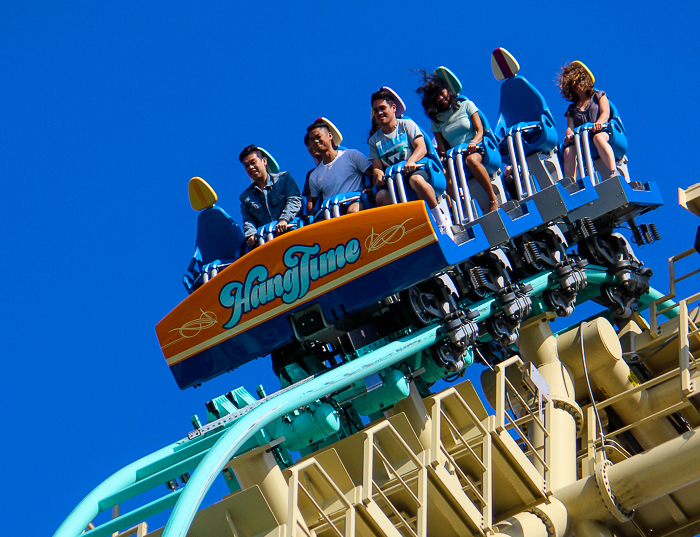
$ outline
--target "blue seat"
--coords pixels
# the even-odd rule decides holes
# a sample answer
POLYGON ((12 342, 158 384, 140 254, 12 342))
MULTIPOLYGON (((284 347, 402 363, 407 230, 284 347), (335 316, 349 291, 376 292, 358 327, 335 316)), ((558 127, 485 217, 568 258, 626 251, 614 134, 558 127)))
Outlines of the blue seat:
MULTIPOLYGON (((438 200, 445 190, 447 182, 440 163, 428 155, 417 162, 419 169, 424 169, 427 173, 432 182, 433 189, 438 200)), ((388 180, 402 174, 405 164, 405 160, 389 167, 385 170, 385 174, 388 180)), ((408 185, 404 185, 404 190, 407 201, 412 201, 419 200, 412 188, 408 185)), ((397 202, 401 202, 400 195, 401 189, 397 184, 397 202)), ((433 144, 428 144, 431 148, 433 144)))
MULTIPOLYGON (((498 146, 499 142, 495 135, 491 129, 490 124, 488 120, 480 109, 478 114, 484 128, 484 136, 482 141, 477 145, 477 149, 482 155, 482 163, 486 169, 488 174, 491 175, 499 170, 502 163, 502 161, 498 146)), ((461 144, 448 150, 447 155, 452 156, 456 153, 467 153, 468 144, 461 144)), ((472 177, 471 171, 465 167, 465 173, 467 178, 472 177)))
MULTIPOLYGON (((625 155, 627 150, 627 138, 625 129, 616 107, 610 100, 610 117, 604 128, 599 132, 606 132, 609 136, 609 143, 613 151, 616 163, 626 180, 629 181, 625 155)), ((584 170, 584 175, 594 174, 593 184, 597 184, 601 179, 599 172, 595 171, 595 166, 594 161, 599 160, 599 154, 597 148, 593 142, 592 136, 588 138, 588 146, 590 153, 591 161, 587 164, 586 149, 586 145, 583 137, 588 137, 594 124, 586 123, 575 128, 573 133, 579 135, 581 143, 582 157, 583 162, 578 164, 577 171, 584 170), (587 168, 593 163, 593 172, 587 168)), ((561 159, 563 160, 564 150, 565 145, 561 145, 559 153, 561 159)), ((570 150, 575 150, 575 145, 570 150)))
MULTIPOLYGON (((609 101, 610 109, 610 117, 606 127, 600 132, 606 132, 609 136, 609 142, 614 153, 616 161, 623 158, 627 151, 628 145, 626 131, 623 124, 616 107, 611 101, 609 101)), ((591 155, 594 160, 598 157, 597 149, 594 144, 591 144, 591 155)), ((592 124, 587 123, 576 128, 577 132, 591 127, 592 124)))
MULTIPOLYGON (((273 239, 276 235, 276 231, 277 221, 273 221, 257 228, 257 234, 259 238, 259 244, 261 245, 273 239)), ((296 217, 289 222, 288 223, 288 230, 294 230, 302 227, 306 224, 303 219, 299 217, 296 217)))
MULTIPOLYGON (((359 201, 363 201, 363 192, 361 191, 340 193, 324 200, 321 205, 317 214, 319 219, 323 219, 325 220, 336 217, 341 216, 344 207, 348 206, 353 203, 359 201)), ((370 208, 366 206, 362 203, 365 208, 370 208)))
MULTIPOLYGON (((438 199, 445 191, 447 183, 446 178, 442 170, 442 164, 436 149, 431 142, 431 138, 420 126, 418 127, 423 136, 428 154, 416 163, 425 170, 432 181, 433 189, 438 199)), ((392 178, 396 175, 401 173, 405 165, 405 160, 389 167, 385 171, 386 178, 392 178)), ((418 198, 409 186, 405 186, 406 201, 416 201, 418 198)), ((411 119, 404 114, 401 119, 411 119)), ((398 196, 397 192, 397 201, 399 201, 398 196)))
POLYGON ((610 137, 610 143, 616 158, 618 160, 625 156, 628 145, 626 131, 617 109, 615 105, 609 100, 610 110, 609 128, 608 132, 610 137))
POLYGON ((501 85, 499 111, 499 117, 495 134, 499 142, 499 148, 504 162, 510 163, 510 157, 505 140, 508 135, 518 131, 522 132, 523 142, 523 148, 526 156, 536 152, 548 153, 557 146, 558 140, 554 119, 543 96, 528 80, 521 76, 516 75, 503 81, 501 85))
MULTIPOLYGON (((368 174, 363 174, 361 185, 364 190, 358 191, 342 193, 330 197, 322 201, 315 215, 315 219, 327 219, 340 216, 343 212, 343 208, 359 200, 365 209, 372 208, 376 206, 365 191, 373 188, 371 178, 368 174)), ((376 186, 373 193, 376 194, 376 186)))
POLYGON ((195 252, 188 268, 188 274, 183 275, 183 283, 188 292, 191 293, 208 279, 208 275, 214 271, 220 270, 240 257, 245 251, 245 240, 240 226, 221 208, 215 205, 201 211, 198 215, 195 248, 195 252))

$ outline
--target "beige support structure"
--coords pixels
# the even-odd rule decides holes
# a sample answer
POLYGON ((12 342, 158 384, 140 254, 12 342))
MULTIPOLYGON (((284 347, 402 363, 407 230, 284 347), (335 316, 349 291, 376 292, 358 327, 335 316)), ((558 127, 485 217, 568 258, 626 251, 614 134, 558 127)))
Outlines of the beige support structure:
POLYGON ((289 517, 288 508, 288 485, 272 453, 269 444, 245 453, 231 460, 226 466, 232 469, 242 489, 246 489, 255 486, 259 488, 276 519, 280 521, 287 521, 289 517))
POLYGON ((431 444, 431 416, 414 383, 411 383, 409 397, 400 401, 391 409, 386 413, 388 417, 404 413, 416 433, 423 448, 428 449, 431 444))
POLYGON ((635 509, 674 492, 700 480, 700 430, 696 429, 650 450, 614 465, 608 471, 611 488, 620 503, 625 509, 635 509))
POLYGON ((574 525, 574 535, 577 537, 612 537, 612 534, 609 528, 600 522, 592 520, 584 520, 574 525))
MULTIPOLYGON (((306 502, 316 514, 317 520, 323 520, 323 529, 329 529, 339 537, 354 537, 356 530, 356 514, 355 507, 347 497, 336 485, 329 475, 315 459, 311 458, 291 468, 290 473, 288 508, 289 517, 287 527, 290 531, 291 537, 295 537, 300 534, 299 519, 300 509, 296 509, 302 499, 299 493, 303 493, 306 502)), ((321 528, 314 529, 313 533, 302 528, 300 532, 309 537, 315 536, 321 528)), ((305 516, 306 522, 309 523, 309 516, 305 516)))
MULTIPOLYGON (((640 383, 622 358, 622 351, 618 337, 612 325, 605 318, 599 318, 556 337, 558 353, 561 360, 570 370, 575 381, 576 394, 585 399, 588 392, 585 373, 587 367, 592 390, 598 402, 636 388, 640 383), (586 364, 585 369, 581 349, 581 335, 582 333, 586 364)), ((678 398, 660 388, 653 392, 640 390, 627 397, 616 400, 611 406, 625 424, 629 425, 654 414, 661 408, 666 408, 668 403, 678 402, 678 398)), ((633 434, 643 448, 648 449, 674 437, 678 434, 666 419, 647 421, 634 428, 633 434)))
MULTIPOLYGON (((700 431, 696 429, 656 447, 613 465, 609 465, 604 474, 604 480, 618 504, 627 511, 640 508, 700 481, 700 431)), ((557 491, 556 495, 566 507, 571 518, 576 521, 587 520, 609 521, 614 516, 600 499, 604 493, 599 487, 600 481, 594 476, 590 476, 557 491)))
POLYGON ((428 497, 427 469, 424 462, 415 453, 387 420, 364 432, 364 446, 362 500, 369 511, 381 510, 380 505, 395 517, 396 524, 415 537, 427 537, 427 519, 428 497), (388 488, 395 490, 400 500, 392 500, 388 494, 388 488), (377 483, 378 478, 386 481, 386 477, 391 485, 377 483), (410 509, 409 517, 401 508, 410 509), (397 459, 403 463, 397 468, 397 459), (377 441, 381 434, 381 444, 377 441), (387 450, 387 445, 392 447, 387 450))
POLYGON ((148 526, 146 522, 142 522, 137 525, 122 532, 118 532, 112 535, 117 535, 120 537, 145 537, 148 533, 148 526))
POLYGON ((496 524, 497 531, 510 537, 564 537, 567 533, 569 521, 566 509, 561 502, 552 498, 549 503, 543 503, 531 508, 524 510, 517 514, 496 524))
MULTIPOLYGON (((521 326, 519 340, 519 349, 522 360, 532 362, 545 380, 549 384, 550 394, 554 407, 551 417, 551 430, 557 432, 552 437, 551 462, 551 481, 548 490, 556 490, 577 480, 576 453, 576 443, 577 429, 582 422, 581 411, 576 402, 574 387, 569 369, 560 362, 557 344, 550 327, 547 316, 543 315, 530 319, 521 326)), ((542 435, 541 429, 532 427, 531 432, 532 443, 536 446, 543 446, 545 440, 542 435)))

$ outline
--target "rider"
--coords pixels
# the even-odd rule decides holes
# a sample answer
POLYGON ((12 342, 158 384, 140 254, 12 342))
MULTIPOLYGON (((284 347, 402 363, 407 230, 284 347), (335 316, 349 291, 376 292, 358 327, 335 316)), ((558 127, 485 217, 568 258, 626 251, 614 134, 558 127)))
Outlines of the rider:
POLYGON ((567 128, 564 140, 564 175, 569 177, 574 175, 576 164, 576 153, 570 148, 574 140, 574 128, 589 122, 593 124, 592 139, 602 162, 609 171, 609 179, 620 175, 617 169, 613 150, 609 143, 609 135, 605 132, 599 132, 610 118, 610 104, 605 92, 594 89, 594 79, 590 71, 580 61, 574 61, 564 67, 559 75, 559 83, 560 91, 564 98, 571 102, 565 114, 567 121, 567 128))
POLYGON ((272 173, 267 173, 267 159, 256 145, 248 145, 240 154, 239 159, 251 180, 251 185, 245 189, 239 197, 244 226, 244 235, 248 245, 252 248, 256 246, 257 228, 276 220, 276 232, 280 234, 286 232, 288 223, 298 214, 301 208, 301 198, 298 186, 293 178, 288 172, 272 173))
MULTIPOLYGON (((408 183, 420 199, 426 202, 441 232, 452 237, 452 232, 449 224, 440 210, 430 175, 423 169, 416 169, 416 163, 427 154, 426 142, 420 129, 414 121, 396 117, 396 104, 392 93, 382 88, 371 95, 371 107, 379 129, 369 139, 369 157, 372 162, 372 175, 374 183, 378 188, 386 187, 385 168, 405 160, 404 168, 408 183)), ((390 193, 385 189, 378 191, 376 197, 377 205, 381 206, 391 204, 390 193)))
POLYGON ((306 211, 308 215, 314 215, 315 203, 311 200, 310 179, 312 173, 314 172, 321 161, 321 157, 315 145, 310 143, 308 132, 304 137, 304 145, 314 161, 314 167, 309 170, 306 174, 305 182, 302 191, 302 196, 306 197, 307 203, 306 211))
MULTIPOLYGON (((334 147, 332 134, 327 124, 323 121, 316 121, 307 128, 309 146, 314 148, 321 157, 321 161, 315 170, 311 173, 309 182, 313 205, 321 193, 325 200, 337 194, 362 191, 362 177, 372 165, 364 154, 354 149, 339 150, 334 147)), ((361 202, 357 201, 350 204, 347 208, 347 213, 355 213, 363 208, 361 202)))
POLYGON ((446 81, 435 73, 429 74, 422 70, 423 85, 415 91, 421 96, 421 103, 427 116, 431 119, 431 130, 434 134, 436 139, 440 156, 445 157, 447 149, 463 144, 468 144, 466 163, 476 180, 487 193, 489 200, 489 206, 488 213, 498 209, 498 201, 494 192, 486 169, 482 163, 482 155, 476 151, 476 145, 483 140, 485 130, 478 113, 478 109, 473 102, 465 98, 459 100, 446 81))

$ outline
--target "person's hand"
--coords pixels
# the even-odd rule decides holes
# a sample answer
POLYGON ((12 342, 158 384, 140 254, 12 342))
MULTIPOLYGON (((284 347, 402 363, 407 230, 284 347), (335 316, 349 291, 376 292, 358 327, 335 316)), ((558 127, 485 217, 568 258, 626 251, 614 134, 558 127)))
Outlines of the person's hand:
POLYGON ((405 165, 404 166, 404 171, 409 175, 411 175, 416 169, 416 164, 411 162, 407 161, 405 165))
POLYGON ((376 181, 376 186, 379 188, 386 186, 386 176, 383 174, 377 178, 376 181))
POLYGON ((468 143, 467 154, 471 154, 473 153, 477 150, 476 143, 472 142, 468 143))
POLYGON ((573 143, 574 139, 574 135, 572 134, 568 135, 566 135, 563 140, 565 145, 569 145, 573 143))
POLYGON ((592 130, 595 131, 599 131, 603 129, 604 128, 604 124, 600 122, 597 122, 593 124, 593 126, 592 130))
POLYGON ((287 231, 288 225, 286 221, 282 219, 281 219, 277 221, 276 230, 277 234, 281 234, 287 231))
POLYGON ((252 249, 253 248, 257 245, 256 236, 254 235, 252 235, 247 238, 247 242, 248 246, 252 249))

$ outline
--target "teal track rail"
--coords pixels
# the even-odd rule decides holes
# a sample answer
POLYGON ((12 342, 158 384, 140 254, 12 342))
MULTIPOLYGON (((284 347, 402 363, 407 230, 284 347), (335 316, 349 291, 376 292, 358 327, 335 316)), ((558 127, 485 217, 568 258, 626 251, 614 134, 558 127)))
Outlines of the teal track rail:
MULTIPOLYGON (((438 342, 441 324, 435 324, 404 337, 364 356, 329 371, 273 396, 236 421, 193 441, 182 440, 161 449, 121 469, 99 485, 82 500, 56 531, 53 537, 77 537, 98 514, 182 474, 192 468, 196 468, 185 487, 84 533, 84 537, 105 537, 116 531, 122 530, 174 505, 162 537, 181 537, 185 536, 204 497, 222 468, 254 434, 277 419, 297 409, 392 365, 438 342)), ((579 303, 599 295, 599 285, 613 282, 613 278, 604 267, 589 266, 586 270, 589 285, 579 296, 579 303)), ((534 287, 530 295, 537 296, 555 284, 550 280, 551 270, 522 280, 534 287)), ((496 297, 489 297, 467 307, 479 312, 478 321, 484 320, 497 310, 496 297)), ((661 293, 653 289, 640 299, 640 310, 648 307, 649 303, 662 297, 661 293)), ((664 314, 669 319, 678 316, 678 308, 672 308, 664 314)), ((676 305, 673 301, 665 301, 659 308, 676 305)))
MULTIPOLYGON (((224 466, 251 437, 262 428, 298 408, 311 403, 328 394, 346 387, 364 378, 429 347, 437 342, 441 325, 431 325, 353 361, 326 372, 289 390, 273 396, 225 429, 203 439, 211 447, 199 463, 184 489, 84 533, 84 537, 103 537, 139 521, 137 514, 141 515, 141 520, 169 506, 164 504, 166 498, 174 497, 177 501, 163 533, 163 537, 185 536, 203 499, 217 476, 224 466), (212 437, 216 442, 210 444, 212 437)), ((53 537, 77 537, 100 511, 108 508, 103 499, 113 498, 107 503, 116 504, 117 498, 126 496, 123 491, 138 484, 141 475, 155 475, 148 471, 148 466, 156 466, 150 470, 163 471, 193 455, 186 452, 190 446, 177 450, 183 443, 179 442, 164 448, 125 467, 100 484, 75 508, 58 529, 53 537)), ((208 447, 192 441, 192 451, 201 451, 208 447)))

